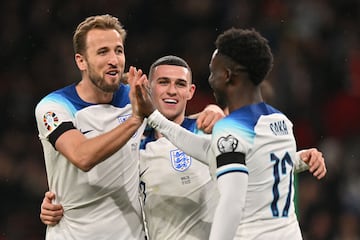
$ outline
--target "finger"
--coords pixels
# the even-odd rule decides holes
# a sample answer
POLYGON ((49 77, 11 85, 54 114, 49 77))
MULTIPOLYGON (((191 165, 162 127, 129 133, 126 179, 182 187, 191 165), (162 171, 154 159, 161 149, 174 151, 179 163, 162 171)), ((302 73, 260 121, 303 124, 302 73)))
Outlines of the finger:
POLYGON ((141 87, 143 95, 143 96, 146 100, 150 100, 151 96, 151 89, 149 83, 149 82, 146 75, 145 74, 141 77, 140 81, 141 79, 141 87))
POLYGON ((151 95, 151 88, 149 80, 148 81, 147 76, 144 81, 145 89, 146 87, 147 92, 151 95))
POLYGON ((202 121, 203 120, 199 119, 200 115, 196 120, 196 124, 198 129, 202 129, 202 121))
POLYGON ((135 71, 135 77, 137 78, 135 78, 137 82, 139 80, 143 74, 142 70, 140 69, 135 69, 134 73, 135 71))
POLYGON ((314 158, 310 159, 309 164, 309 171, 312 173, 317 169, 320 167, 320 163, 319 161, 321 160, 317 159, 312 159, 314 158))
POLYGON ((313 162, 312 166, 309 168, 312 168, 313 171, 321 167, 324 168, 325 168, 325 161, 321 153, 318 153, 316 156, 315 160, 313 162))
POLYGON ((48 219, 48 216, 44 216, 43 214, 39 214, 41 215, 39 216, 42 223, 44 223, 44 224, 52 226, 55 225, 53 222, 48 219))
POLYGON ((308 163, 307 163, 309 167, 309 171, 312 172, 317 169, 317 168, 319 165, 319 160, 316 156, 310 155, 309 158, 308 163))
POLYGON ((42 210, 40 214, 40 218, 41 220, 44 224, 53 225, 59 222, 63 216, 63 210, 54 211, 42 210))
POLYGON ((314 177, 318 177, 322 172, 324 170, 320 167, 314 170, 313 171, 312 173, 314 177))
POLYGON ((322 172, 318 177, 318 179, 321 179, 326 176, 327 172, 327 170, 325 166, 322 172))
POLYGON ((306 151, 301 154, 301 158, 303 162, 304 161, 306 164, 310 165, 312 157, 313 157, 312 154, 311 150, 307 150, 309 151, 306 151))
POLYGON ((202 113, 201 111, 197 118, 197 125, 199 129, 203 129, 204 125, 204 121, 206 117, 206 115, 203 110, 202 113))
POLYGON ((49 218, 51 219, 55 217, 59 217, 63 216, 63 210, 62 208, 60 209, 52 209, 50 210, 44 209, 41 211, 41 215, 46 216, 44 217, 49 218))
POLYGON ((135 87, 136 97, 138 104, 144 104, 144 96, 142 87, 140 85, 136 85, 135 87))
POLYGON ((210 127, 214 119, 213 115, 208 115, 203 119, 202 126, 204 129, 210 128, 209 127, 209 125, 210 127))
POLYGON ((302 161, 306 163, 307 165, 309 161, 309 158, 307 154, 308 153, 301 153, 300 157, 302 161))
POLYGON ((62 205, 60 204, 53 204, 52 202, 55 198, 55 194, 50 192, 47 192, 45 195, 45 196, 41 205, 41 209, 48 210, 58 210, 63 209, 62 205))
POLYGON ((212 133, 212 130, 217 120, 218 119, 212 119, 212 121, 205 126, 204 127, 204 132, 210 134, 212 133))
POLYGON ((45 194, 44 199, 45 201, 45 199, 50 202, 54 199, 55 199, 55 194, 53 192, 47 191, 45 194))
POLYGON ((318 169, 314 172, 313 176, 317 177, 317 179, 319 179, 323 178, 326 174, 327 171, 325 167, 324 166, 318 169))
POLYGON ((41 206, 42 212, 43 210, 46 211, 56 211, 61 210, 63 209, 62 205, 58 204, 54 204, 45 202, 45 204, 44 202, 41 206))
POLYGON ((40 218, 43 223, 47 225, 51 225, 51 226, 55 225, 61 220, 62 216, 63 215, 59 216, 56 216, 56 217, 40 214, 40 218))
POLYGON ((202 112, 201 112, 198 118, 198 128, 203 130, 203 131, 207 133, 211 133, 213 126, 215 123, 219 118, 218 114, 213 112, 204 111, 202 112))
POLYGON ((202 127, 203 127, 204 131, 207 133, 212 133, 213 128, 217 121, 222 118, 221 115, 215 114, 211 119, 209 118, 206 119, 210 122, 205 122, 202 127))
POLYGON ((308 166, 310 162, 312 157, 319 155, 320 152, 316 149, 314 148, 310 148, 310 149, 302 151, 301 155, 300 153, 301 160, 308 164, 308 166))
POLYGON ((49 226, 56 226, 54 225, 58 224, 58 222, 48 221, 43 221, 43 223, 49 226))
POLYGON ((208 126, 204 128, 203 127, 203 132, 207 134, 211 134, 212 132, 212 127, 208 126))
POLYGON ((129 67, 128 77, 130 78, 131 76, 131 81, 135 75, 134 72, 135 74, 135 68, 132 66, 129 67))

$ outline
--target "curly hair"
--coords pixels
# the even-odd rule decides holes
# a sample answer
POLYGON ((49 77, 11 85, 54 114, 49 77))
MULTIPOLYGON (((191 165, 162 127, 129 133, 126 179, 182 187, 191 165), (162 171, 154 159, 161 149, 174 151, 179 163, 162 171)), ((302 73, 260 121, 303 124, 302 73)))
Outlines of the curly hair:
POLYGON ((215 43, 219 53, 228 57, 235 62, 240 65, 241 65, 247 69, 244 69, 248 72, 250 80, 256 85, 260 84, 265 78, 270 71, 273 65, 273 56, 270 48, 266 39, 260 35, 260 33, 253 29, 242 29, 232 28, 227 30, 223 33, 218 36, 215 43))

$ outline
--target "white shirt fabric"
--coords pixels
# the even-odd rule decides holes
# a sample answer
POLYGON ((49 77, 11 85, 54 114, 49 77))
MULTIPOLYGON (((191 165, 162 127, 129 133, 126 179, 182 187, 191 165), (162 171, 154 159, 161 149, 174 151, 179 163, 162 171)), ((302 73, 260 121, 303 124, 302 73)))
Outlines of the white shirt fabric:
MULTIPOLYGON (((163 240, 167 239, 176 240, 197 240, 208 239, 211 225, 218 198, 218 193, 215 182, 210 176, 208 165, 207 165, 188 155, 173 145, 170 141, 163 137, 156 139, 152 129, 149 136, 144 140, 140 151, 141 185, 144 201, 144 208, 146 224, 150 240, 163 240)), ((196 120, 186 118, 182 124, 183 128, 195 133, 201 134, 196 127, 196 120)), ((199 150, 198 146, 194 145, 193 148, 199 150)), ((205 163, 208 160, 202 159, 205 163)))
POLYGON ((131 107, 128 96, 129 87, 123 84, 116 93, 111 104, 92 104, 82 101, 78 95, 74 84, 47 95, 36 106, 35 114, 41 142, 43 147, 49 190, 56 194, 56 202, 61 203, 64 209, 64 215, 59 224, 47 227, 46 239, 53 240, 83 239, 94 240, 104 239, 115 240, 145 239, 138 190, 139 182, 139 170, 138 151, 144 124, 123 147, 110 157, 93 168, 88 172, 84 172, 76 167, 55 149, 49 141, 49 135, 64 122, 70 122, 88 138, 94 137, 111 130, 126 120, 131 114, 131 107))
MULTIPOLYGON (((228 204, 227 208, 231 209, 233 204, 245 203, 240 208, 241 219, 233 239, 291 239, 298 240, 302 239, 301 233, 295 212, 293 199, 294 195, 294 169, 305 170, 304 165, 296 151, 296 144, 292 128, 292 124, 287 117, 277 110, 263 102, 242 108, 232 113, 224 119, 218 121, 213 130, 211 143, 205 139, 184 131, 165 119, 160 113, 156 111, 148 117, 148 123, 158 130, 188 154, 200 158, 208 158, 210 162, 210 171, 214 179, 234 173, 248 174, 246 187, 241 182, 237 183, 239 190, 245 188, 246 192, 244 201, 228 204), (226 153, 237 153, 245 155, 245 165, 230 161, 217 169, 216 157, 226 153), (197 145, 202 151, 193 151, 190 145, 197 145)), ((232 220, 224 218, 220 220, 214 220, 222 223, 222 228, 228 228, 227 222, 232 220)))
MULTIPOLYGON (((294 168, 296 156, 296 144, 290 120, 283 114, 267 104, 260 103, 241 108, 231 113, 226 117, 215 124, 213 131, 211 148, 217 161, 212 161, 211 164, 222 165, 220 155, 228 153, 241 153, 245 155, 245 164, 234 166, 237 162, 228 162, 221 167, 214 166, 216 178, 220 178, 227 174, 234 174, 236 170, 248 172, 248 183, 242 187, 242 182, 234 183, 234 189, 243 187, 247 188, 241 215, 241 219, 234 239, 292 239, 297 240, 302 238, 294 207, 294 168)), ((230 219, 226 219, 222 214, 221 224, 226 225, 226 221, 233 221, 230 219)))

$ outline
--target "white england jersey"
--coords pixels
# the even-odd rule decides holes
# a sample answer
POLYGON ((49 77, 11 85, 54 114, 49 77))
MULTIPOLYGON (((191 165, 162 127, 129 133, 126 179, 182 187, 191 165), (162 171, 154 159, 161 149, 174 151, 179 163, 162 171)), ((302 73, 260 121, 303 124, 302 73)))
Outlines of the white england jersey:
MULTIPOLYGON (((174 146, 170 141, 163 137, 156 140, 154 136, 153 129, 142 144, 142 148, 140 151, 141 187, 144 199, 144 211, 150 240, 163 240, 167 239, 176 240, 197 240, 208 239, 213 215, 217 204, 218 194, 215 181, 211 179, 208 166, 186 154, 174 146)), ((196 124, 196 120, 190 119, 185 119, 181 126, 192 132, 197 132, 196 124)), ((193 148, 201 150, 195 144, 193 148)))
POLYGON ((211 146, 212 152, 215 156, 210 164, 214 176, 219 177, 224 174, 234 171, 241 171, 241 169, 234 168, 231 162, 224 164, 221 168, 217 168, 215 158, 223 154, 235 152, 243 153, 245 156, 244 172, 248 171, 248 183, 245 202, 240 226, 238 227, 235 239, 275 239, 279 240, 284 239, 290 239, 295 240, 302 239, 298 222, 295 214, 293 198, 294 198, 294 168, 296 148, 296 144, 292 128, 292 124, 287 117, 277 110, 268 105, 263 103, 259 103, 241 108, 231 113, 225 118, 218 121, 214 126, 211 146))
POLYGON ((64 215, 59 224, 47 227, 46 239, 53 240, 83 239, 94 240, 104 239, 115 240, 144 239, 144 235, 138 189, 139 183, 139 166, 138 157, 140 140, 144 127, 143 125, 124 146, 106 160, 97 165, 88 172, 84 172, 76 167, 56 150, 48 139, 54 138, 52 134, 55 129, 65 125, 61 123, 70 122, 88 138, 97 136, 111 130, 126 120, 131 114, 131 105, 128 97, 129 87, 125 85, 121 85, 119 90, 115 93, 111 104, 93 104, 82 101, 78 95, 74 84, 49 94, 43 98, 37 106, 35 111, 40 140, 43 146, 49 189, 56 194, 56 202, 61 203, 64 209, 64 215))

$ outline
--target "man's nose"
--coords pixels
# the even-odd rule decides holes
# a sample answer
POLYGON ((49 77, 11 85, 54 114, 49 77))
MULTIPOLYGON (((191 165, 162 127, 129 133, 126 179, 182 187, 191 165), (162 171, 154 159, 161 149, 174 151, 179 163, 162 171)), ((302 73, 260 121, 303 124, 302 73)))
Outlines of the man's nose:
POLYGON ((110 52, 109 55, 108 63, 115 66, 118 65, 119 61, 119 56, 114 52, 110 52))

